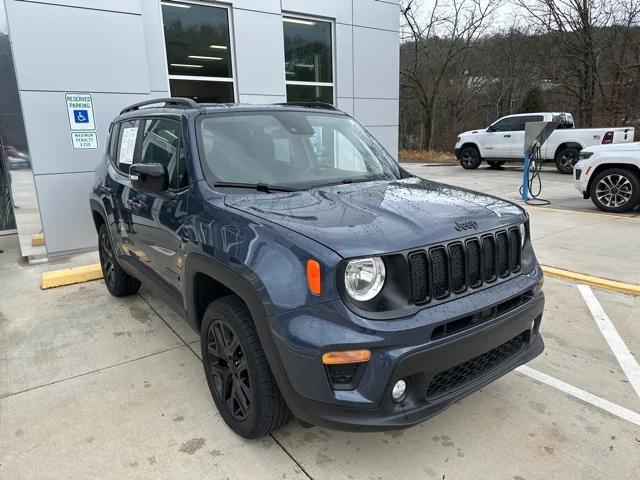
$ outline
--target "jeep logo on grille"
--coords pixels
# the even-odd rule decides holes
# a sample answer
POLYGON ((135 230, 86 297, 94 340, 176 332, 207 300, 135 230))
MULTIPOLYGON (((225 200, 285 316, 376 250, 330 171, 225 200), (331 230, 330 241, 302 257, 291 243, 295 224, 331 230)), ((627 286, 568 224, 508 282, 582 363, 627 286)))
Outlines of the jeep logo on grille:
POLYGON ((456 231, 477 230, 478 228, 478 223, 474 221, 469 221, 467 222, 456 222, 454 223, 455 229, 456 231))

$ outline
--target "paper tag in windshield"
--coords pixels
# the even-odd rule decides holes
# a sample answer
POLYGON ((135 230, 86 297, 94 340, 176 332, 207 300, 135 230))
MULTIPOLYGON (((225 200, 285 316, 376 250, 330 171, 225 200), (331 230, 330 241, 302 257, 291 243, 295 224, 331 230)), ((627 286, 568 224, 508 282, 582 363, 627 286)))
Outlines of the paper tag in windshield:
POLYGON ((132 128, 125 128, 122 135, 120 147, 120 152, 118 160, 120 164, 133 164, 133 159, 135 147, 138 128, 134 127, 132 128))

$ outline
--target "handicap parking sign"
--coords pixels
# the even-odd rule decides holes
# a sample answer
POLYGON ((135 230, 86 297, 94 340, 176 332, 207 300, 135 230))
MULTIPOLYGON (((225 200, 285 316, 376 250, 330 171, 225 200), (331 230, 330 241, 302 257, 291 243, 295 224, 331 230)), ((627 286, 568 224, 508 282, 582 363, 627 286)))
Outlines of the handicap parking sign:
POLYGON ((96 130, 93 110, 93 104, 91 95, 87 93, 66 93, 65 98, 67 107, 70 129, 71 131, 88 130, 96 130))
POLYGON ((89 123, 89 117, 88 110, 74 110, 74 118, 76 123, 89 123))

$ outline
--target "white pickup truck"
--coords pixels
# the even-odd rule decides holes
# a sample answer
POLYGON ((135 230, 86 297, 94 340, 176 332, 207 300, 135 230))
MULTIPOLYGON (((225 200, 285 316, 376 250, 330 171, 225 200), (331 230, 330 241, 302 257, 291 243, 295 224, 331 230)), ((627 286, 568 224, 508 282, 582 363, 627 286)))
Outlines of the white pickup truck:
POLYGON ((597 208, 604 211, 620 213, 629 211, 640 204, 640 142, 621 145, 605 145, 585 148, 580 154, 580 159, 574 168, 574 183, 576 188, 586 200, 590 198, 597 208))
POLYGON ((634 138, 634 127, 578 129, 574 127, 573 116, 568 113, 558 113, 544 112, 511 115, 502 117, 487 128, 465 132, 458 136, 455 147, 455 154, 464 169, 476 169, 484 159, 493 168, 498 168, 507 161, 522 161, 524 157, 524 148, 525 126, 527 122, 557 121, 561 124, 541 147, 542 158, 546 161, 554 161, 559 173, 570 174, 579 158, 580 151, 586 147, 603 144, 631 143, 634 138))

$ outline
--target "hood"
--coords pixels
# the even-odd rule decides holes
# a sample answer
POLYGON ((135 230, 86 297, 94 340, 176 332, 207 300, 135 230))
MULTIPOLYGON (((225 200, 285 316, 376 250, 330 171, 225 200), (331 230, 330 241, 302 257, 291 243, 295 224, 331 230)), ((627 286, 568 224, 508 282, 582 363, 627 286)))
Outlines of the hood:
POLYGON ((640 142, 634 142, 632 143, 622 143, 612 144, 598 145, 585 148, 583 151, 587 151, 597 153, 629 152, 640 152, 640 142))
POLYGON ((459 135, 460 136, 467 136, 471 135, 484 133, 486 132, 486 128, 481 128, 483 129, 477 129, 469 131, 464 132, 459 135))
POLYGON ((443 184, 417 178, 411 178, 392 182, 382 181, 335 186, 290 193, 252 194, 230 194, 225 197, 225 205, 262 218, 302 234, 326 246, 345 258, 381 254, 442 242, 485 231, 522 222, 526 215, 520 207, 497 198, 443 184))

